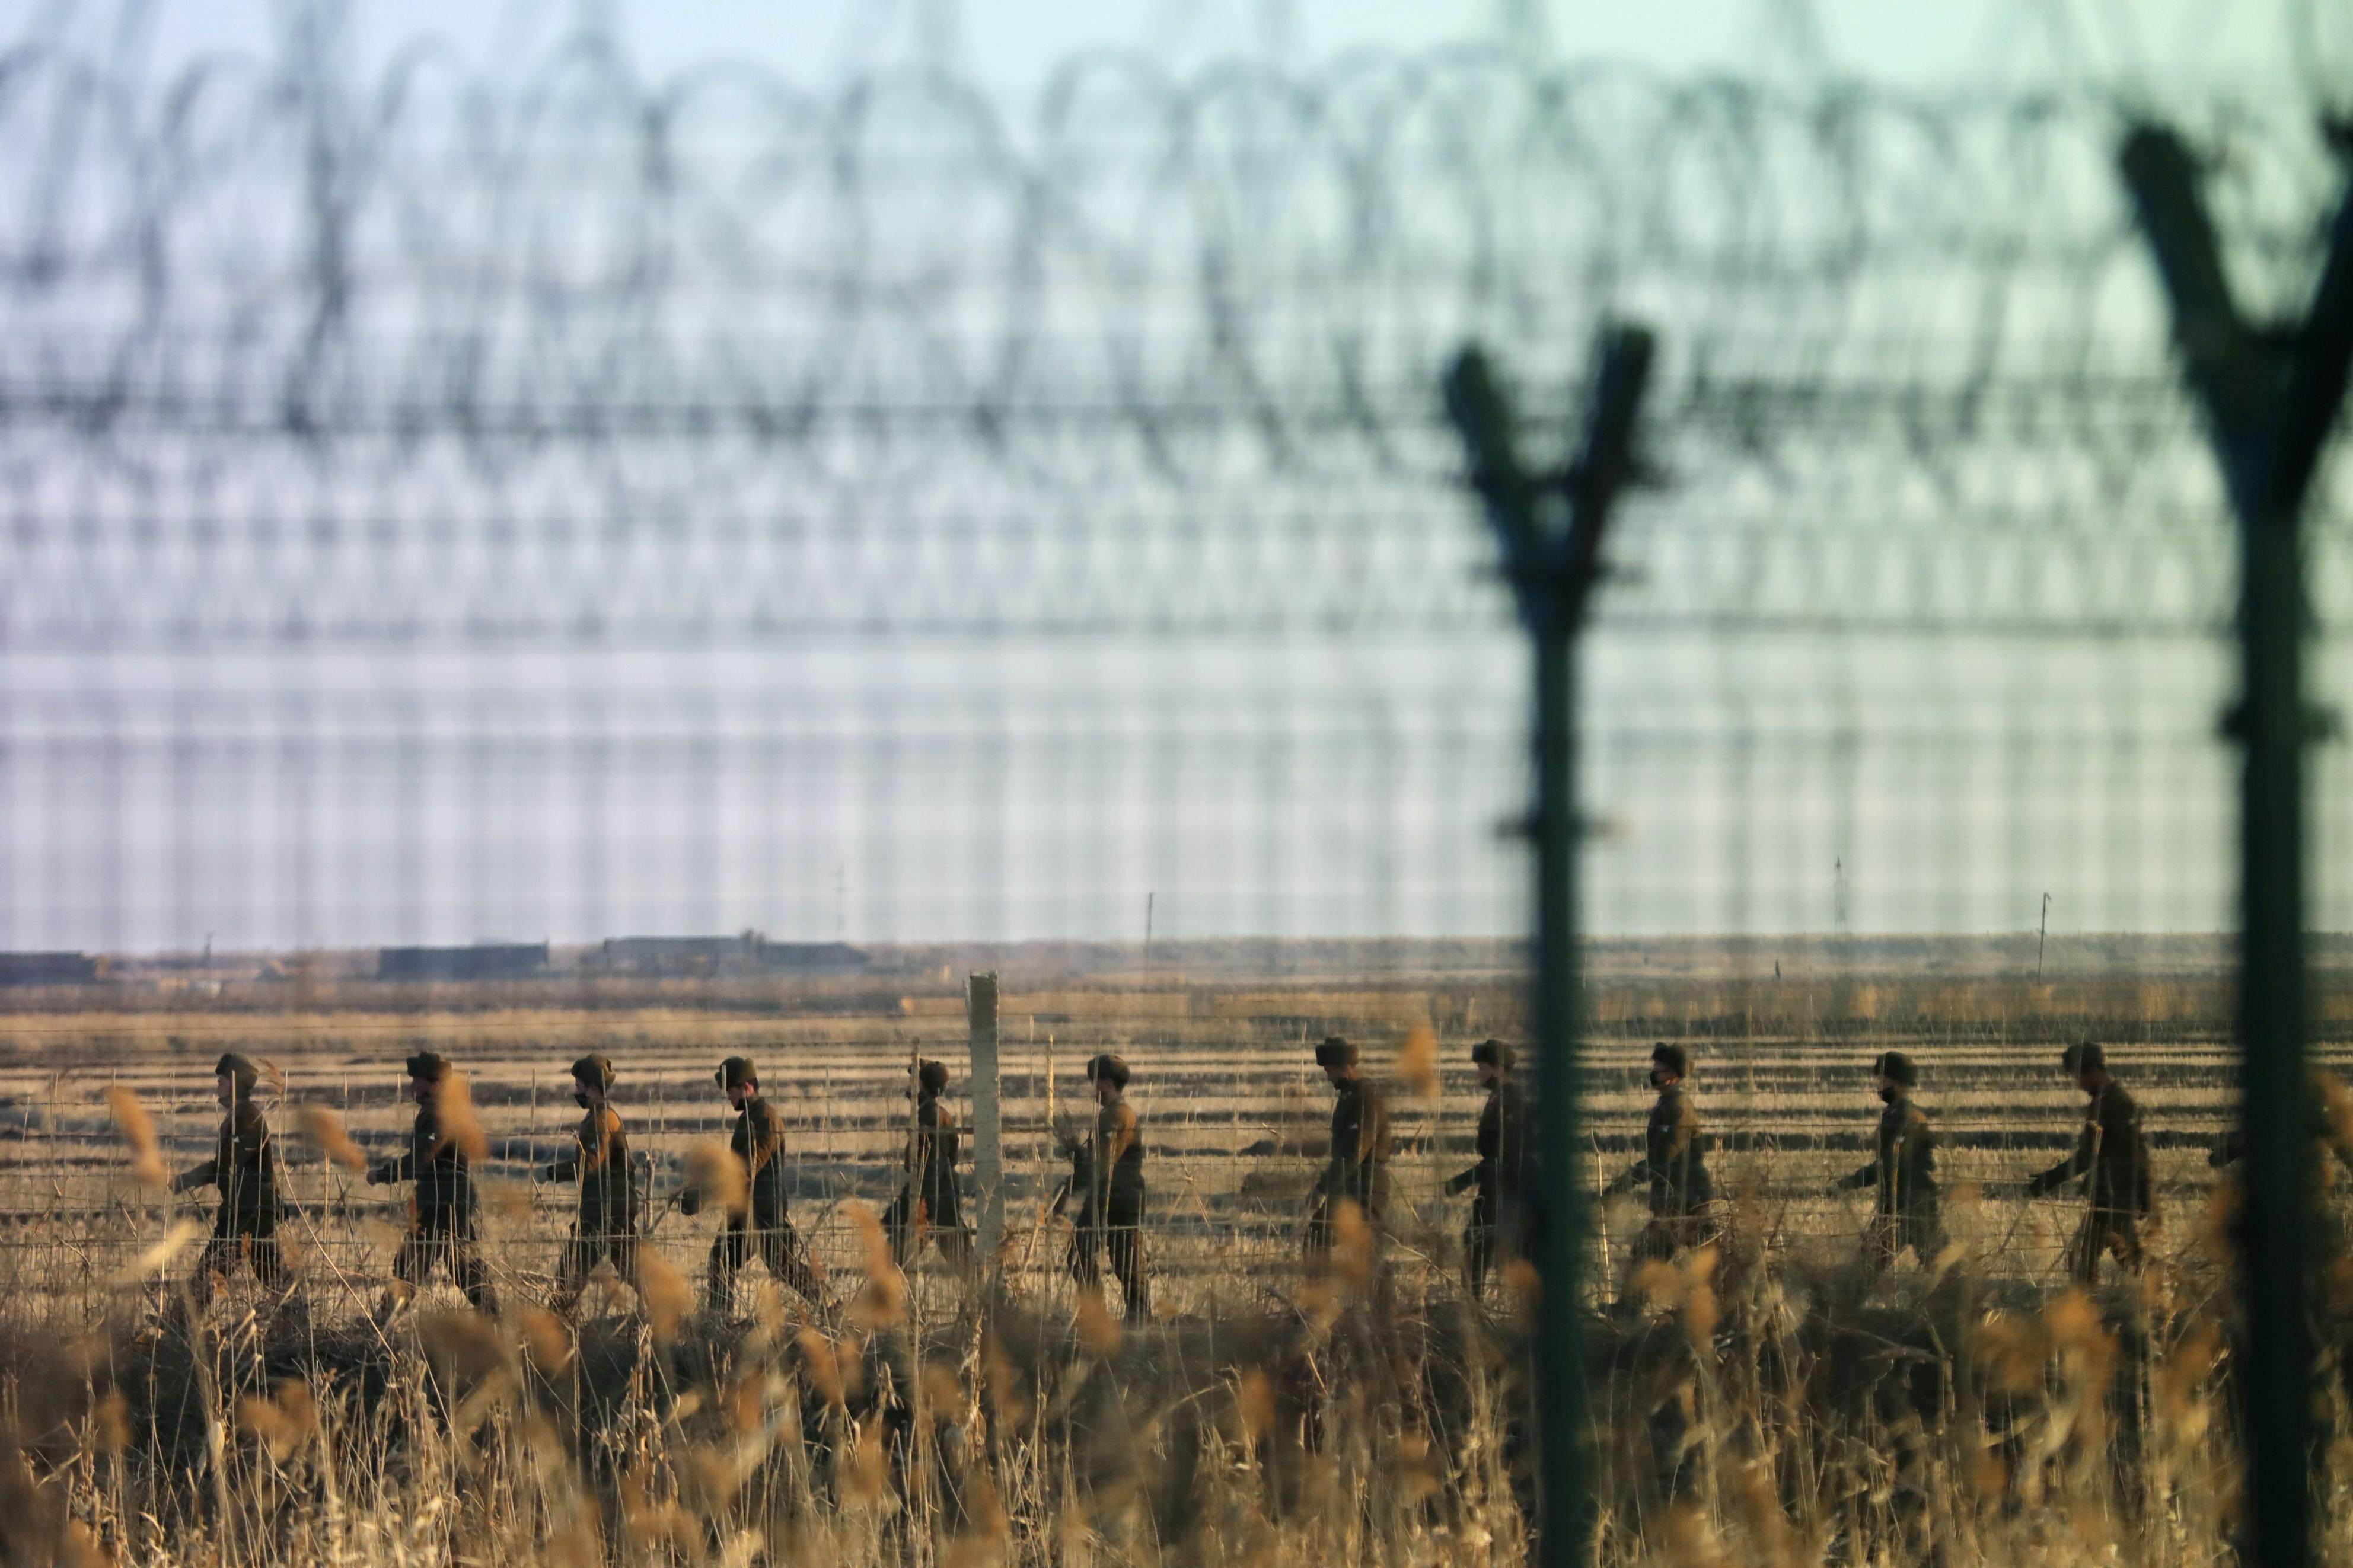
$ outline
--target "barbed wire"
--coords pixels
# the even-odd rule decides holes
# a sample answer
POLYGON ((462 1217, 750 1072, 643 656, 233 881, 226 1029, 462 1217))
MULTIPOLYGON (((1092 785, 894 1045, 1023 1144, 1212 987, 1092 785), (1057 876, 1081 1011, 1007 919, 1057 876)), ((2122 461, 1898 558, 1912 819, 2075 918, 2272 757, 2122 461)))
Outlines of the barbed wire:
MULTIPOLYGON (((1803 91, 1471 50, 1345 61, 1301 77, 1240 63, 1178 77, 1133 57, 1071 60, 1019 111, 931 68, 809 88, 741 64, 652 79, 594 31, 496 80, 427 42, 361 80, 316 50, 202 61, 154 83, 63 45, 26 46, 0 59, 0 132, 16 149, 0 200, 0 645, 43 647, 280 640, 689 639, 906 632, 1455 630, 1504 618, 1434 393, 1445 357, 1474 336, 1505 348, 1535 417, 1568 428, 1587 340, 1613 311, 1652 321, 1667 345, 1650 437, 1673 488, 1641 512, 1609 613, 1630 620, 2203 630, 2222 616, 2221 507, 2194 420, 2168 364, 2163 313, 2111 169, 2121 110, 2094 95, 1938 101, 1834 83, 1803 91)), ((2285 306, 2305 284, 2339 172, 2301 106, 2207 102, 2179 116, 2215 159, 2215 195, 2247 293, 2285 306)), ((2349 595, 2341 484, 2321 505, 2323 613, 2349 595)))

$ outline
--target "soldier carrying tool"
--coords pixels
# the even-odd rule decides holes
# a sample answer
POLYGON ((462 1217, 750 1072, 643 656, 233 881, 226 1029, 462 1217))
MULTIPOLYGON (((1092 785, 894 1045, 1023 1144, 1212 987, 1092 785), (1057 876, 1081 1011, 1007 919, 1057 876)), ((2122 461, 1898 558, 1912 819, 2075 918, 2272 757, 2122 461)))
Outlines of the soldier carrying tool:
POLYGON ((910 1092, 914 1101, 914 1117, 903 1157, 904 1184, 885 1213, 884 1223, 895 1258, 902 1268, 910 1262, 923 1237, 928 1234, 944 1258, 960 1268, 971 1262, 971 1238, 961 1222, 960 1197, 955 1168, 962 1153, 959 1131, 954 1115, 941 1101, 949 1078, 944 1063, 923 1058, 911 1073, 910 1092))
POLYGON ((1630 1250, 1631 1263, 1671 1258, 1678 1251, 1713 1239, 1714 1228, 1709 1214, 1714 1188, 1704 1163, 1708 1138, 1683 1087, 1689 1069, 1689 1058, 1683 1047, 1662 1042, 1653 1046, 1649 1081, 1659 1093, 1646 1123, 1644 1154, 1606 1189, 1609 1196, 1646 1184, 1651 1216, 1630 1250))
POLYGON ((2065 1047, 2061 1063, 2088 1098, 2084 1119, 2076 1148, 2069 1156, 2026 1182, 2026 1196, 2038 1197, 2079 1176, 2088 1175, 2085 1215, 2070 1247, 2070 1275, 2080 1284, 2094 1281, 2102 1255, 2112 1252, 2123 1268, 2137 1271, 2145 1258, 2139 1228, 2154 1213, 2151 1175, 2137 1104, 2107 1071, 2102 1047, 2088 1042, 2065 1047))
MULTIPOLYGON (((713 1076, 737 1113, 731 1138, 731 1153, 741 1167, 746 1199, 741 1209, 731 1205, 709 1254, 706 1301, 712 1311, 723 1313, 732 1308, 734 1279, 756 1249, 773 1276, 813 1305, 829 1310, 833 1303, 803 1241, 788 1216, 788 1195, 782 1159, 782 1118, 760 1094, 757 1071, 750 1058, 727 1058, 713 1076)), ((705 1194, 691 1186, 681 1194, 680 1210, 690 1216, 699 1212, 705 1194)))
POLYGON ((1514 1075, 1515 1058, 1512 1047, 1492 1037, 1472 1047, 1472 1058, 1479 1082, 1489 1093, 1479 1118, 1474 1146, 1476 1163, 1452 1178, 1446 1188, 1451 1194, 1474 1193, 1470 1216, 1462 1235, 1466 1289, 1474 1300, 1482 1295, 1487 1276, 1514 1247, 1516 1226, 1514 1215, 1525 1180, 1526 1113, 1525 1096, 1514 1075))
POLYGON ((279 1215, 278 1167, 274 1141, 266 1118, 254 1099, 260 1074, 258 1065, 242 1055, 232 1053, 222 1055, 216 1067, 216 1097, 225 1112, 213 1157, 178 1175, 170 1185, 175 1194, 206 1185, 216 1185, 222 1195, 213 1230, 188 1285, 187 1306, 200 1311, 211 1300, 216 1274, 226 1279, 242 1258, 259 1284, 283 1294, 292 1289, 275 1233, 279 1215))
POLYGON ((575 1099, 585 1113, 575 1133, 576 1152, 542 1167, 536 1175, 544 1182, 577 1181, 581 1187, 573 1234, 562 1253, 554 1307, 568 1315, 575 1308, 588 1278, 599 1262, 607 1262, 623 1280, 634 1283, 638 1237, 635 1197, 626 1130, 608 1099, 615 1079, 613 1064, 604 1054, 583 1055, 570 1066, 575 1099))
POLYGON ((1143 1143, 1137 1114, 1124 1096, 1131 1070, 1119 1056, 1105 1053, 1092 1058, 1085 1068, 1098 1107, 1090 1135, 1083 1139, 1063 1135, 1063 1145, 1072 1161, 1072 1190, 1084 1194, 1066 1261, 1071 1276, 1088 1291, 1099 1289, 1104 1250, 1123 1288, 1127 1322, 1149 1321, 1149 1296, 1141 1239, 1145 1195, 1143 1143))
POLYGON ((496 1311, 496 1299, 478 1251, 478 1201, 468 1158, 444 1101, 455 1089, 452 1064, 437 1053, 423 1050, 406 1058, 411 1093, 418 1105, 407 1153, 372 1165, 366 1177, 372 1184, 415 1182, 411 1224, 394 1264, 396 1279, 412 1289, 424 1282, 437 1264, 446 1264, 453 1280, 474 1307, 485 1312, 496 1311))
POLYGON ((1315 1047, 1314 1058, 1336 1092, 1326 1163, 1309 1194, 1313 1204, 1305 1244, 1311 1256, 1329 1253, 1335 1238, 1339 1205, 1355 1204, 1377 1237, 1387 1212, 1391 1131, 1386 1098, 1378 1087, 1363 1077, 1357 1047, 1337 1036, 1327 1037, 1315 1047))
POLYGON ((1935 1172, 1936 1138, 1928 1118, 1911 1097, 1917 1083, 1917 1068, 1904 1051, 1882 1052, 1873 1067, 1873 1087, 1884 1107, 1879 1120, 1875 1158, 1831 1186, 1835 1194, 1873 1186, 1877 1189, 1876 1211, 1866 1237, 1865 1258, 1874 1268, 1891 1267, 1905 1248, 1910 1247, 1922 1266, 1931 1266, 1942 1249, 1940 1199, 1935 1172))

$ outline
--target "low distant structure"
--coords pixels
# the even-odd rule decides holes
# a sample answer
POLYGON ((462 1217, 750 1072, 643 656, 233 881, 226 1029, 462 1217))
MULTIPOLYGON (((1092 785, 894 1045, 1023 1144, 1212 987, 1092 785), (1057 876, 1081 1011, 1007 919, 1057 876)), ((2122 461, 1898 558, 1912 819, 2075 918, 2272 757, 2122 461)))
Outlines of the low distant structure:
POLYGON ((391 981, 471 981, 524 979, 546 976, 550 970, 550 943, 481 943, 460 946, 386 947, 378 951, 376 979, 391 981))
POLYGON ((807 943, 763 943, 756 953, 763 972, 823 973, 851 972, 867 968, 872 960, 863 951, 841 942, 807 943))
POLYGON ((79 984, 96 981, 100 973, 100 960, 80 952, 0 952, 0 986, 30 986, 79 984))
POLYGON ((593 973, 646 978, 745 976, 781 973, 811 973, 855 972, 868 967, 871 961, 863 951, 841 942, 801 943, 770 942, 755 931, 731 937, 670 937, 639 936, 608 939, 584 957, 584 968, 593 973))

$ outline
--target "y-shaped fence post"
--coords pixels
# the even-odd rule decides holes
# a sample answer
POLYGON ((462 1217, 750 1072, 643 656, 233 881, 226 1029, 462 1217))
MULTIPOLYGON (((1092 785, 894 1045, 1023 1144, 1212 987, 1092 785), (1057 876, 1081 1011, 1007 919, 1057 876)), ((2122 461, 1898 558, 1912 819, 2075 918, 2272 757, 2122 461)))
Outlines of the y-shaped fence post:
POLYGON ((2242 578, 2237 615, 2243 683, 2227 726, 2242 749, 2241 810, 2242 897, 2237 1014, 2248 1172, 2239 1235, 2245 1303, 2245 1358, 2241 1373, 2251 1561, 2266 1568, 2306 1568, 2311 1561, 2311 1381, 2316 1347, 2308 1315, 2311 1292, 2312 1105, 2306 1080, 2305 751, 2317 725, 2304 696, 2303 665, 2308 624, 2300 525, 2310 480, 2341 402, 2353 350, 2353 199, 2341 201, 2321 282, 2304 322, 2284 331, 2247 324, 2236 309, 2189 151, 2171 131, 2144 126, 2128 135, 2119 161, 2168 294, 2188 378, 2204 409, 2239 531, 2242 578))
POLYGON ((1544 1304, 1535 1342, 1535 1395, 1542 1481, 1536 1560, 1545 1568, 1581 1568, 1590 1561, 1591 1509, 1586 1479, 1588 1426, 1579 1278, 1587 1226, 1578 1147, 1578 1042, 1583 1011, 1577 940, 1577 854, 1581 825, 1575 781, 1575 640, 1599 570, 1602 536, 1613 501, 1633 475, 1632 431, 1652 358, 1652 336, 1642 328, 1621 324, 1604 331, 1599 346, 1584 449, 1565 471, 1533 473, 1520 464, 1511 408, 1479 348, 1465 348, 1447 375, 1447 408, 1467 448, 1471 479, 1499 537, 1520 616, 1531 634, 1535 656, 1534 735, 1536 799, 1529 826, 1535 838, 1536 889, 1535 1020, 1538 1071, 1537 1152, 1544 1240, 1537 1258, 1544 1304))

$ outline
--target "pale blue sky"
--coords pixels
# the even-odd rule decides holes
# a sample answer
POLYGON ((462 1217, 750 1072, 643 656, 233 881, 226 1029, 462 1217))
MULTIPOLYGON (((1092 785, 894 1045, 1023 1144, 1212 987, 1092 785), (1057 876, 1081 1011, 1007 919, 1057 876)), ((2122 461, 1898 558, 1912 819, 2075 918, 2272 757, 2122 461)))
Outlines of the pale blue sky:
MULTIPOLYGON (((2302 58, 2353 62, 2353 28, 2332 0, 1492 0, 1455 5, 1393 0, 1056 0, 959 5, 950 0, 407 0, 351 7, 351 43, 365 62, 434 33, 483 66, 523 58, 587 20, 617 30, 645 69, 658 74, 717 58, 751 59, 808 83, 888 64, 944 56, 962 73, 1014 92, 1034 87, 1056 62, 1089 49, 1140 49, 1177 68, 1244 54, 1305 65, 1360 47, 1419 50, 1461 42, 1538 39, 1564 55, 1641 60, 1670 71, 1796 72, 1822 67, 1870 79, 1941 89, 2101 80, 2132 89, 2274 84, 2298 74, 2302 58)), ((67 32, 87 41, 143 37, 145 57, 162 69, 209 50, 249 50, 270 37, 290 7, 279 0, 7 0, 0 5, 0 35, 67 32)))
MULTIPOLYGON (((1519 930, 1526 910, 1521 850, 1493 829, 1519 805, 1525 658, 1492 581, 1493 619, 1445 639, 1366 632, 1277 639, 937 642, 901 634, 723 648, 499 647, 441 633, 402 648, 254 645, 180 655, 0 643, 0 948, 298 945, 764 929, 791 938, 1138 937, 1147 893, 1164 935, 1478 933, 1519 930)), ((1596 811, 1613 826, 1590 859, 1589 912, 1603 931, 2026 929, 2052 890, 2054 930, 2216 928, 2229 898, 2227 757, 2213 737, 2226 668, 2208 639, 1990 641, 1787 626, 1767 635, 1605 625, 1593 648, 1589 766, 1596 811)), ((1012 125, 1055 64, 1090 48, 1140 51, 1180 72, 1239 54, 1308 70, 1347 52, 1496 42, 1639 61, 1669 76, 1852 77, 1954 95, 2089 84, 2120 95, 2295 94, 2299 48, 2353 81, 2353 5, 2122 0, 1774 4, 1761 0, 1525 5, 1512 33, 1496 5, 1169 4, 1165 0, 997 5, 412 0, 353 9, 342 64, 362 84, 420 34, 442 35, 494 87, 519 81, 586 17, 621 35, 622 56, 656 81, 713 58, 745 59, 812 88, 931 59, 992 86, 1012 125)), ((353 493, 417 529, 399 561, 426 573, 462 553, 432 534, 437 481, 480 518, 514 519, 477 479, 349 468, 292 482, 308 452, 227 457, 226 494, 164 479, 160 511, 96 449, 16 430, 0 497, 63 537, 88 517, 226 523, 232 577, 189 576, 225 605, 267 596, 235 563, 300 555, 306 506, 332 516, 353 493)), ((1887 531, 1949 521, 1950 494, 1900 468, 1841 477, 1835 441, 1815 437, 1818 478, 1760 492, 1684 468, 1671 571, 1728 573, 1718 542, 1819 523, 1827 507, 1887 531)), ((41 36, 162 82, 210 51, 283 58, 282 4, 0 3, 0 36, 41 36)), ((1241 528, 1308 508, 1295 478, 1229 500, 1106 485, 1077 501, 1090 528, 1183 531, 1220 504, 1241 528)), ((2116 520, 2094 474, 2016 474, 1995 440, 1953 482, 2096 529, 2116 520)), ((900 582, 892 492, 856 472, 831 522, 881 561, 802 574, 812 591, 900 582)), ((122 550, 37 549, 65 614, 179 558, 125 528, 122 550)), ((1445 548, 1426 558, 1466 583, 1483 540, 1466 499, 1439 476, 1376 498, 1445 548)), ((592 541, 634 520, 578 474, 597 454, 561 447, 544 513, 592 541)), ((2213 509, 2201 454, 2186 437, 2139 474, 2141 498, 2200 522, 2213 509)), ((987 474, 939 512, 1029 537, 1039 498, 987 474)), ((1860 354, 1901 339, 1925 300, 1968 326, 1975 300, 1931 277, 1862 323, 1860 354)), ((80 321, 70 300, 12 279, 26 343, 80 321)), ((2116 273, 2141 364, 2160 353, 2146 279, 2129 257, 2116 273)), ((238 207, 194 225, 225 278, 239 271, 238 207)), ((1419 349, 1462 330, 1439 302, 1400 293, 1358 309, 1432 316, 1419 349)), ((2323 857, 2353 837, 2344 790, 2324 790, 2323 857)), ((1282 592, 1294 573, 1351 569, 1344 553, 1254 567, 1282 592)), ((627 588, 626 564, 554 551, 553 574, 604 571, 627 588)), ((2353 924, 2353 887, 2322 877, 2324 919, 2353 924)), ((789 489, 801 477, 766 447, 744 460, 789 489)), ((287 322, 265 268, 253 303, 269 329, 287 322)), ((0 251, 20 242, 17 207, 0 200, 0 251)), ((2077 323, 2018 324, 2029 349, 2077 323)), ((1671 292, 1665 327, 1704 315, 1671 292)), ((2055 587, 2088 604, 2098 582, 2055 587)))

